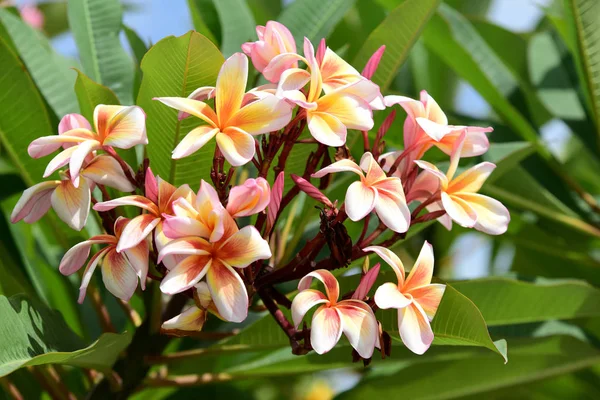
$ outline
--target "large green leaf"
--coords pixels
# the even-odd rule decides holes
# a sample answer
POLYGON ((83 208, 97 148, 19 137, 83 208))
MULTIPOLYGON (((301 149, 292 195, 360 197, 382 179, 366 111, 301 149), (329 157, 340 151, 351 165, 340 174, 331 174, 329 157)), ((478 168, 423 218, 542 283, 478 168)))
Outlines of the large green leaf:
POLYGON ((4 8, 0 7, 0 21, 7 30, 16 46, 20 57, 23 61, 36 84, 55 114, 59 117, 65 114, 78 111, 77 101, 72 89, 75 73, 67 68, 64 59, 53 50, 48 40, 41 34, 4 8))
POLYGON ((216 45, 221 44, 221 27, 219 21, 219 17, 215 8, 212 0, 188 0, 187 2, 194 29, 207 38, 216 45))
POLYGON ((100 104, 113 105, 118 105, 120 104, 114 92, 105 86, 97 83, 81 72, 77 70, 77 77, 74 88, 79 102, 81 113, 84 117, 90 121, 93 121, 93 115, 95 107, 100 104))
POLYGON ((355 0, 331 0, 327 1, 317 0, 296 0, 286 7, 278 18, 278 21, 287 26, 295 38, 298 51, 303 48, 303 38, 307 37, 311 42, 315 43, 323 38, 326 38, 333 29, 346 13, 353 5, 355 0))
POLYGON ((0 327, 0 335, 3 339, 0 343, 0 376, 4 376, 23 366, 47 364, 65 364, 102 370, 110 369, 119 354, 131 341, 130 333, 118 334, 104 334, 97 341, 86 347, 79 337, 72 332, 66 325, 60 314, 22 296, 16 296, 9 298, 0 295, 0 313, 2 320, 0 327))
MULTIPOLYGON (((469 395, 479 395, 474 398, 491 398, 483 394, 491 391, 557 376, 588 367, 600 362, 600 352, 595 348, 574 338, 557 336, 511 343, 510 362, 505 366, 500 363, 490 355, 484 354, 455 361, 440 361, 415 365, 408 364, 392 365, 386 368, 385 364, 381 364, 381 369, 375 369, 366 379, 353 389, 340 395, 339 399, 395 398, 399 392, 404 397, 414 399, 444 399, 463 398, 469 395)), ((510 396, 501 398, 515 398, 510 396)))
POLYGON ((577 48, 575 55, 581 85, 584 86, 584 91, 590 113, 592 114, 596 123, 597 136, 600 141, 600 3, 595 0, 564 0, 565 7, 570 34, 577 48))
POLYGON ((9 223, 3 212, 0 212, 0 251, 4 256, 0 258, 0 275, 3 277, 0 280, 0 295, 10 296, 21 293, 25 293, 31 296, 35 296, 35 292, 31 284, 23 272, 23 267, 19 256, 16 242, 10 232, 8 223, 9 223))
POLYGON ((217 11, 222 29, 222 38, 221 49, 226 58, 234 53, 241 51, 241 45, 245 42, 251 41, 256 39, 255 24, 253 16, 245 0, 212 0, 217 11))
POLYGON ((115 92, 122 103, 127 105, 132 104, 132 86, 134 74, 134 67, 131 59, 121 45, 119 37, 122 24, 121 18, 122 14, 121 3, 117 0, 69 0, 68 5, 68 16, 70 26, 78 48, 84 72, 93 80, 110 88, 115 92))
POLYGON ((407 57, 410 50, 419 36, 423 28, 432 15, 439 4, 441 0, 406 0, 396 7, 386 18, 369 36, 353 63, 357 67, 362 68, 374 52, 382 45, 386 45, 386 51, 373 78, 374 82, 381 86, 382 91, 387 89, 400 67, 407 57))
POLYGON ((213 140, 193 155, 180 160, 171 160, 171 151, 189 131, 200 124, 199 119, 191 117, 179 122, 176 111, 152 99, 163 96, 187 97, 194 89, 203 86, 214 86, 223 58, 219 51, 207 38, 196 32, 190 32, 180 37, 168 37, 160 41, 150 49, 144 58, 141 65, 143 76, 137 103, 146 113, 148 121, 153 121, 146 126, 149 142, 147 149, 153 171, 176 185, 188 183, 196 187, 201 179, 209 179, 210 167, 215 145, 213 140))

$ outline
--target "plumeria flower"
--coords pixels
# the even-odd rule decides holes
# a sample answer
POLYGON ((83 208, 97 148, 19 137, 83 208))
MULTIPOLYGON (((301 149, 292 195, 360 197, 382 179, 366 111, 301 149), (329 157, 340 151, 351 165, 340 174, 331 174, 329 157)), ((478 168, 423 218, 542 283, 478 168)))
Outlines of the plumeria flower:
POLYGON ((110 156, 102 155, 93 158, 81 171, 81 177, 77 188, 69 177, 69 172, 61 173, 61 179, 39 183, 25 190, 22 196, 15 206, 11 216, 11 222, 15 223, 22 220, 28 223, 36 222, 52 207, 60 218, 72 228, 79 231, 85 226, 89 213, 91 198, 91 192, 96 184, 106 185, 124 192, 129 192, 136 190, 127 178, 118 162, 110 156))
POLYGON ((128 149, 136 145, 148 143, 145 125, 145 114, 140 107, 133 106, 97 105, 94 111, 94 131, 82 116, 74 117, 77 126, 69 130, 63 131, 59 130, 59 135, 48 136, 39 138, 33 141, 28 148, 29 155, 33 158, 39 158, 50 154, 63 146, 64 150, 51 160, 44 174, 45 178, 55 171, 68 163, 71 177, 75 186, 79 184, 78 180, 81 167, 86 159, 93 151, 108 147, 128 149))
POLYGON ((372 246, 362 250, 366 252, 376 252, 396 273, 398 284, 389 282, 384 284, 377 289, 373 299, 380 309, 388 309, 393 308, 398 309, 398 327, 402 341, 412 351, 417 354, 422 354, 431 346, 434 336, 430 323, 435 315, 445 290, 445 284, 431 284, 434 265, 434 257, 432 247, 429 243, 425 242, 412 270, 406 279, 403 263, 393 252, 381 246, 372 246))
MULTIPOLYGON (((296 45, 293 36, 286 26, 276 21, 268 21, 265 26, 257 26, 256 30, 259 41, 243 43, 242 48, 243 52, 251 59, 254 66, 259 72, 263 72, 272 59, 281 54, 292 54, 296 53, 296 45)), ((287 64, 287 68, 297 67, 297 62, 293 59, 287 64)), ((277 84, 279 77, 272 74, 270 81, 277 84)))
POLYGON ((225 320, 233 322, 241 322, 247 317, 248 309, 248 295, 243 281, 234 268, 244 268, 256 261, 271 258, 271 251, 267 242, 261 236, 254 226, 247 226, 239 230, 233 219, 227 212, 223 212, 224 233, 218 241, 210 242, 200 237, 192 236, 174 240, 168 243, 159 253, 159 263, 165 256, 176 255, 183 255, 187 256, 174 268, 169 271, 162 281, 160 287, 163 293, 172 294, 183 292, 195 286, 206 275, 206 281, 211 297, 220 316, 225 320))
POLYGON ((402 233, 407 231, 410 225, 410 211, 407 205, 402 185, 400 179, 396 177, 387 177, 385 173, 374 159, 371 153, 367 151, 360 160, 360 166, 348 159, 338 161, 312 174, 312 178, 320 178, 330 173, 348 171, 353 172, 360 176, 361 181, 352 183, 348 188, 345 199, 345 207, 349 218, 354 221, 359 221, 374 210, 381 221, 390 229, 396 232, 402 233))
MULTIPOLYGON (((303 69, 295 68, 286 69, 282 74, 277 91, 277 95, 305 109, 308 128, 312 136, 321 143, 330 146, 342 146, 346 143, 347 129, 368 130, 373 127, 372 108, 369 102, 376 98, 379 92, 379 88, 371 82, 359 75, 357 81, 341 86, 334 84, 335 79, 332 79, 327 86, 329 93, 322 94, 324 84, 319 64, 314 54, 314 49, 309 40, 305 38, 304 47, 305 58, 294 54, 295 59, 301 59, 309 66, 310 72, 303 69), (308 82, 309 88, 306 95, 302 90, 308 82)), ((268 75, 268 68, 264 73, 268 75)), ((275 60, 268 66, 274 64, 275 60)))
POLYGON ((260 177, 256 179, 251 178, 246 180, 242 185, 236 186, 230 190, 228 203, 226 208, 230 215, 234 218, 253 215, 263 211, 270 202, 270 188, 268 182, 263 178, 260 177))
POLYGON ((95 236, 72 247, 62 258, 59 269, 63 275, 71 275, 80 269, 89 257, 91 247, 95 244, 107 245, 91 257, 84 272, 80 288, 79 303, 83 303, 88 285, 97 266, 101 262, 102 275, 105 286, 115 296, 123 300, 128 301, 136 290, 139 278, 141 287, 145 290, 145 282, 148 270, 149 256, 149 247, 147 241, 142 241, 135 246, 120 253, 117 249, 117 244, 130 220, 120 216, 116 221, 114 227, 115 236, 106 234, 95 236))
POLYGON ((154 231, 154 238, 158 251, 169 239, 163 235, 162 223, 164 216, 173 214, 173 203, 175 200, 183 197, 193 201, 194 194, 188 185, 183 185, 177 188, 157 176, 156 178, 149 167, 146 174, 145 187, 145 196, 137 195, 132 195, 94 204, 94 210, 102 212, 111 210, 119 206, 132 206, 139 207, 147 212, 132 219, 126 226, 117 246, 117 251, 122 251, 134 247, 143 241, 150 233, 154 231))
POLYGON ((386 167, 391 167, 397 157, 403 152, 408 152, 398 169, 399 173, 406 172, 408 167, 412 166, 412 161, 420 159, 426 151, 435 145, 449 155, 462 132, 466 130, 466 138, 463 150, 463 157, 469 157, 481 155, 489 149, 489 142, 485 133, 492 132, 493 128, 457 126, 448 125, 448 120, 445 114, 434 99, 423 89, 419 100, 415 100, 408 97, 392 95, 384 97, 385 106, 391 107, 396 104, 401 105, 408 114, 404 124, 404 150, 390 153, 383 155, 386 160, 386 167))
POLYGON ((201 331, 208 316, 209 312, 222 319, 217 310, 210 294, 210 291, 206 282, 202 281, 195 288, 194 298, 195 304, 185 310, 180 314, 164 322, 161 327, 163 330, 167 331, 171 334, 181 331, 187 332, 192 331, 201 331))
POLYGON ((323 354, 331 350, 336 344, 344 333, 351 345, 361 357, 367 359, 371 357, 378 342, 378 326, 376 318, 371 308, 363 301, 352 299, 339 301, 339 284, 331 272, 323 269, 319 269, 308 274, 300 280, 298 287, 299 292, 292 302, 292 318, 297 330, 308 310, 317 305, 321 306, 314 312, 311 324, 311 346, 319 354, 323 354), (313 277, 324 283, 326 294, 310 288, 313 277))
POLYGON ((203 102, 191 98, 169 97, 156 98, 166 105, 199 118, 207 124, 198 127, 189 132, 173 151, 172 158, 177 159, 186 157, 198 150, 214 137, 216 137, 217 145, 228 162, 233 166, 243 165, 253 158, 255 151, 255 141, 252 135, 257 135, 278 130, 286 126, 291 120, 292 108, 284 101, 265 91, 254 91, 249 96, 245 94, 248 70, 248 59, 243 53, 236 53, 227 59, 221 68, 214 93, 215 99, 215 110, 203 102))
MULTIPOLYGON (((452 220, 464 227, 473 227, 478 230, 493 235, 499 235, 506 232, 511 217, 506 207, 495 199, 477 193, 496 166, 489 162, 484 162, 474 166, 454 178, 466 136, 464 131, 460 136, 452 153, 449 169, 445 175, 434 165, 426 161, 418 160, 414 162, 427 173, 433 175, 439 182, 441 201, 434 205, 435 209, 443 209, 452 220)), ((451 227, 451 221, 447 218, 442 221, 449 230, 451 227)))

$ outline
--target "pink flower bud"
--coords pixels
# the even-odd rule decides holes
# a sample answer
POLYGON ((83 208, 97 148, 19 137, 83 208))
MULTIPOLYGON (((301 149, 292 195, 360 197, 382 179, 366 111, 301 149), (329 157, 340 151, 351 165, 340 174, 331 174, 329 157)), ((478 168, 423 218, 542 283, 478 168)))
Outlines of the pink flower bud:
POLYGON ((145 180, 145 197, 149 199, 154 203, 158 203, 158 184, 155 176, 149 166, 146 171, 145 180))
POLYGON ((231 189, 227 206, 227 210, 233 218, 252 215, 263 211, 269 203, 270 199, 270 188, 268 182, 263 178, 259 178, 255 179, 251 178, 245 181, 243 185, 236 186, 231 189))
POLYGON ((291 176, 294 181, 299 188, 309 196, 318 201, 329 207, 333 207, 333 205, 329 199, 321 192, 320 192, 318 188, 313 185, 305 179, 299 176, 292 174, 291 176))
POLYGON ((380 265, 378 262, 374 267, 370 269, 363 275, 357 288, 352 296, 352 300, 353 299, 361 300, 365 298, 377 279, 378 274, 380 270, 380 265))
POLYGON ((316 59, 319 65, 321 65, 323 61, 327 48, 325 39, 321 39, 321 40, 317 49, 316 55, 316 59))
POLYGON ((243 43, 242 48, 243 52, 251 58, 254 66, 260 73, 264 70, 271 60, 280 54, 287 53, 296 53, 296 47, 294 39, 291 33, 285 26, 278 22, 274 21, 268 21, 266 26, 257 26, 256 30, 258 37, 258 41, 243 43))
POLYGON ((365 66, 361 74, 363 76, 370 80, 375 73, 377 69, 382 57, 386 47, 387 46, 383 45, 373 54, 365 66))
POLYGON ((275 223, 280 206, 283 195, 284 183, 284 173, 282 170, 277 177, 273 185, 271 193, 270 200, 267 212, 267 219, 266 232, 270 232, 275 223))

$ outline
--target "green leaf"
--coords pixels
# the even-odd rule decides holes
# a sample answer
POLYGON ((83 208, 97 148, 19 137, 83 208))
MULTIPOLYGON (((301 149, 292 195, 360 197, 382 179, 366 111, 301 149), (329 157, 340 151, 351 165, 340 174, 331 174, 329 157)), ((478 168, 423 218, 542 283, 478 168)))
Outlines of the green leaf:
POLYGON ((512 171, 519 163, 530 155, 535 151, 534 147, 528 142, 508 142, 506 143, 492 143, 487 153, 483 156, 486 161, 490 161, 496 163, 496 168, 491 176, 486 181, 487 184, 491 184, 506 173, 512 171))
POLYGON ((136 99, 139 92, 139 88, 141 84, 141 75, 142 77, 140 66, 142 60, 148 49, 145 43, 134 30, 130 28, 123 24, 123 29, 125 33, 130 47, 133 53, 135 60, 135 71, 133 87, 133 98, 136 99))
MULTIPOLYGON (((483 394, 496 390, 561 375, 588 367, 600 362, 600 352, 595 348, 574 338, 557 336, 537 339, 511 342, 510 361, 508 365, 503 365, 490 355, 484 354, 455 361, 440 361, 415 365, 397 363, 386 368, 384 363, 380 369, 374 369, 371 374, 356 387, 337 398, 346 400, 372 398, 395 398, 399 392, 404 397, 412 399, 439 399, 462 398, 469 395, 479 395, 473 398, 492 398, 483 394)), ((514 398, 510 396, 500 398, 514 398)))
POLYGON ((20 260, 17 245, 9 229, 8 220, 3 213, 0 213, 0 251, 3 257, 0 257, 0 275, 3 277, 0 280, 0 295, 10 296, 21 293, 25 293, 35 297, 35 292, 31 284, 23 272, 23 267, 20 260))
POLYGON ((84 117, 90 121, 93 121, 93 115, 95 107, 100 104, 113 105, 119 105, 120 103, 114 92, 105 86, 97 83, 81 72, 82 71, 77 70, 77 78, 75 84, 75 92, 77 96, 81 112, 84 117))
POLYGON ((588 107, 595 120, 598 139, 600 141, 600 3, 594 0, 564 0, 567 21, 570 36, 577 45, 577 49, 575 56, 580 83, 584 88, 584 92, 588 107))
POLYGON ((69 0, 68 5, 68 11, 69 23, 78 48, 84 72, 93 80, 106 86, 114 91, 123 104, 127 105, 132 104, 132 86, 134 74, 134 69, 132 61, 121 45, 119 35, 121 28, 122 9, 119 0, 69 0))
POLYGON ((306 37, 315 44, 323 38, 326 38, 333 29, 346 13, 353 5, 356 0, 331 0, 327 1, 317 0, 296 0, 286 7, 278 18, 278 21, 285 25, 291 32, 295 39, 298 51, 303 48, 303 38, 306 37))
POLYGON ((380 46, 385 45, 386 51, 372 80, 379 85, 383 91, 387 89, 403 63, 406 59, 410 50, 416 41, 425 25, 439 5, 440 0, 406 0, 396 7, 378 27, 371 33, 352 64, 357 67, 362 68, 371 56, 380 46))
POLYGON ((143 77, 137 102, 145 111, 148 120, 154 122, 146 127, 149 140, 147 151, 150 158, 153 171, 177 186, 187 182, 196 187, 201 179, 209 179, 210 168, 206 168, 213 158, 215 142, 211 141, 195 154, 180 160, 171 160, 171 151, 189 131, 200 124, 199 119, 191 117, 179 122, 176 111, 152 99, 163 96, 187 97, 194 89, 203 86, 214 86, 223 58, 219 51, 207 38, 196 32, 190 32, 180 37, 168 37, 160 41, 150 49, 144 58, 141 66, 143 77))
MULTIPOLYGON (((19 171, 25 182, 30 185, 40 180, 46 167, 47 160, 37 160, 30 158, 27 152, 28 145, 35 139, 41 136, 52 135, 53 131, 44 103, 25 67, 4 41, 0 38, 0 63, 2 70, 3 89, 0 95, 0 140, 6 151, 19 171)), ((0 18, 4 17, 6 11, 0 8, 0 18)))
POLYGON ((216 45, 221 44, 221 30, 216 9, 214 7, 212 0, 188 0, 188 6, 193 23, 194 29, 207 38, 216 45))
POLYGON ((44 17, 43 22, 43 26, 42 28, 45 34, 49 37, 54 37, 68 30, 67 3, 66 1, 61 1, 59 2, 46 2, 37 4, 36 7, 40 10, 44 17))
POLYGON ((0 343, 0 376, 4 376, 19 368, 24 366, 48 364, 65 364, 106 371, 112 366, 120 352, 131 342, 131 334, 105 334, 89 346, 85 347, 80 338, 69 329, 59 313, 50 310, 37 302, 30 300, 23 296, 16 296, 9 298, 0 295, 0 313, 3 322, 0 326, 0 335, 3 339, 0 343))
POLYGON ((586 317, 600 316, 600 310, 597 306, 600 302, 600 290, 583 281, 544 282, 532 283, 504 278, 492 277, 468 281, 452 283, 452 286, 475 303, 483 315, 488 326, 529 323, 555 319, 572 319, 586 317))
POLYGON ((72 90, 75 74, 65 67, 65 60, 53 50, 48 40, 41 34, 4 8, 0 7, 0 21, 7 30, 16 46, 20 57, 23 61, 36 84, 55 114, 59 117, 66 114, 78 111, 77 100, 72 90))
POLYGON ((222 29, 222 38, 221 49, 225 57, 228 57, 234 53, 241 51, 241 45, 245 42, 251 41, 256 39, 255 26, 254 18, 245 0, 212 0, 217 11, 222 29))

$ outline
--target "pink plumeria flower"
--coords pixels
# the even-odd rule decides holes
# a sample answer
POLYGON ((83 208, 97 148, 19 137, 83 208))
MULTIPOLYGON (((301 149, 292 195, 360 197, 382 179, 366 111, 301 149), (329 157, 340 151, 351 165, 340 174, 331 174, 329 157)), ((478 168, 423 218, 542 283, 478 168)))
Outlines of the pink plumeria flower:
POLYGON ((124 233, 124 229, 130 220, 120 216, 116 221, 114 227, 115 236, 106 234, 95 236, 72 247, 62 258, 59 269, 63 275, 71 275, 80 269, 88 258, 93 244, 107 245, 91 257, 84 272, 80 288, 79 303, 83 302, 91 278, 98 264, 102 261, 102 275, 105 286, 115 296, 123 300, 128 301, 136 290, 139 278, 142 289, 145 289, 145 282, 148 270, 149 256, 149 247, 147 241, 142 241, 135 246, 122 252, 117 251, 117 244, 120 238, 124 233))
POLYGON ((378 337, 378 326, 376 318, 371 308, 363 301, 352 299, 339 301, 339 284, 335 277, 327 270, 321 269, 309 273, 300 280, 298 287, 299 292, 292 302, 292 319, 297 329, 307 312, 316 305, 321 305, 314 313, 311 324, 311 346, 319 354, 327 353, 334 347, 344 333, 351 345, 361 357, 367 359, 371 357, 375 347, 379 344, 378 337), (324 283, 326 294, 310 288, 313 277, 324 283))
POLYGON ((385 173, 374 159, 371 153, 367 151, 360 160, 360 166, 348 159, 338 161, 312 174, 312 178, 320 178, 330 173, 348 171, 353 172, 360 176, 361 181, 352 183, 348 188, 345 199, 345 207, 349 218, 354 221, 359 221, 374 210, 381 221, 390 229, 396 232, 402 233, 407 231, 410 225, 410 211, 407 205, 401 181, 396 177, 387 177, 385 173))
MULTIPOLYGON (((243 43, 242 48, 243 52, 250 57, 255 68, 262 73, 269 63, 277 56, 281 54, 292 54, 296 53, 296 45, 293 36, 286 26, 276 21, 268 21, 265 26, 257 26, 256 30, 259 41, 243 43)), ((270 81, 277 84, 279 77, 272 74, 270 81)), ((295 59, 288 63, 288 68, 297 66, 295 59)))
POLYGON ((34 28, 40 30, 43 28, 45 19, 44 15, 39 8, 32 4, 24 4, 20 9, 21 18, 29 25, 34 28))
POLYGON ((247 81, 248 67, 247 57, 241 53, 236 53, 225 61, 219 73, 214 93, 215 99, 215 106, 214 110, 204 102, 189 98, 171 97, 156 98, 166 105, 199 118, 207 124, 198 127, 189 132, 173 151, 172 158, 177 159, 186 157, 200 149, 212 138, 216 136, 217 145, 229 163, 233 166, 240 166, 251 160, 255 153, 255 140, 252 135, 257 135, 278 130, 284 127, 290 122, 292 114, 292 107, 284 101, 265 91, 256 91, 245 95, 245 89, 247 81))
POLYGON ((59 135, 47 136, 36 139, 28 146, 28 153, 33 158, 39 158, 52 153, 61 147, 65 149, 51 160, 43 176, 48 176, 58 169, 69 163, 71 178, 77 187, 80 170, 86 159, 93 151, 108 147, 128 149, 136 145, 148 143, 145 125, 145 114, 140 107, 132 106, 97 105, 94 111, 94 132, 82 116, 68 115, 70 121, 61 120, 59 135), (65 127, 71 125, 72 129, 64 131, 65 127))
POLYGON ((61 180, 56 180, 39 183, 27 189, 17 203, 11 215, 11 222, 15 223, 22 220, 30 224, 37 221, 52 207, 60 218, 72 228, 79 231, 85 226, 89 213, 91 198, 91 192, 96 184, 106 185, 124 192, 129 192, 136 190, 127 178, 118 162, 110 156, 101 155, 93 158, 81 171, 81 176, 78 188, 74 185, 68 173, 61 173, 61 180))
POLYGON ((235 218, 253 215, 263 211, 270 202, 270 188, 268 182, 263 178, 260 177, 256 179, 251 178, 246 180, 242 185, 236 186, 230 190, 228 203, 226 208, 230 215, 235 218))
POLYGON ((445 284, 431 284, 434 265, 434 257, 432 247, 429 243, 425 242, 412 270, 407 278, 405 278, 404 266, 396 254, 386 248, 378 246, 367 247, 362 251, 369 252, 374 252, 382 258, 395 272, 398 280, 397 284, 389 282, 382 285, 377 289, 373 299, 380 309, 388 309, 393 308, 398 309, 398 327, 402 341, 414 353, 421 355, 429 348, 434 338, 433 332, 430 324, 436 313, 445 290, 445 284))
POLYGON ((420 100, 416 100, 403 96, 390 95, 384 98, 385 105, 391 107, 396 104, 401 105, 408 114, 404 124, 404 143, 405 149, 401 151, 389 153, 383 156, 386 160, 386 164, 389 168, 403 151, 411 152, 408 156, 403 159, 398 170, 400 174, 412 165, 412 161, 420 159, 426 151, 435 145, 449 155, 462 132, 466 130, 466 139, 463 150, 463 157, 469 157, 481 155, 489 149, 489 142, 485 133, 492 132, 493 128, 457 126, 448 125, 448 120, 445 114, 434 99, 423 89, 420 100))
POLYGON ((462 133, 453 150, 449 169, 445 175, 434 165, 426 161, 418 160, 414 162, 427 173, 438 179, 441 201, 433 205, 433 209, 444 209, 447 214, 446 219, 441 222, 450 230, 451 222, 448 217, 463 227, 472 227, 482 232, 493 235, 499 235, 506 232, 510 219, 509 211, 502 203, 492 198, 477 193, 496 166, 489 162, 484 162, 474 166, 455 177, 466 134, 462 133))
POLYGON ((134 206, 143 209, 144 213, 132 219, 124 229, 117 246, 119 252, 136 246, 144 240, 148 235, 154 231, 154 237, 158 250, 170 240, 164 236, 162 223, 165 215, 173 215, 173 203, 176 199, 186 198, 193 202, 194 193, 187 184, 177 188, 160 178, 153 175, 149 167, 146 174, 145 189, 145 196, 137 195, 132 195, 94 204, 94 210, 102 212, 111 210, 119 206, 134 206))
MULTIPOLYGON (((379 88, 371 82, 357 74, 357 80, 344 85, 338 84, 337 78, 328 75, 331 79, 325 84, 320 70, 320 66, 314 54, 314 49, 311 43, 305 38, 304 49, 305 57, 294 55, 295 59, 300 59, 309 66, 310 72, 299 68, 289 68, 282 73, 277 90, 277 95, 305 109, 308 127, 311 134, 320 143, 330 146, 341 146, 345 144, 347 135, 347 129, 369 130, 373 127, 372 106, 368 103, 376 98, 379 92, 379 88), (307 83, 309 87, 307 94, 302 90, 307 83), (327 88, 324 95, 322 95, 323 89, 327 88)), ((326 73, 332 74, 328 69, 334 69, 327 67, 326 73)), ((268 75, 270 70, 266 69, 264 73, 268 75)), ((280 62, 285 65, 284 59, 280 62)), ((275 59, 270 65, 275 64, 275 59)), ((273 65, 274 69, 278 65, 273 65)))
POLYGON ((181 331, 188 332, 201 331, 208 316, 209 312, 222 319, 217 310, 210 294, 209 288, 206 282, 202 281, 195 288, 194 298, 195 304, 185 310, 180 314, 164 322, 161 327, 163 330, 167 331, 171 334, 181 331))
POLYGON ((219 314, 224 320, 232 322, 241 322, 247 317, 248 309, 248 295, 244 283, 235 268, 245 268, 255 261, 269 259, 272 255, 267 241, 264 240, 254 226, 247 226, 239 230, 233 219, 227 212, 223 212, 224 233, 218 241, 212 243, 200 237, 186 237, 169 242, 159 253, 159 263, 165 256, 182 255, 187 256, 182 261, 169 271, 162 281, 160 287, 163 293, 172 294, 183 292, 197 285, 204 276, 212 299, 219 314))

